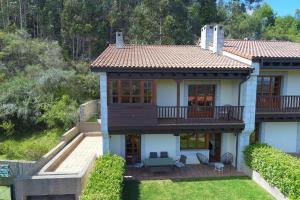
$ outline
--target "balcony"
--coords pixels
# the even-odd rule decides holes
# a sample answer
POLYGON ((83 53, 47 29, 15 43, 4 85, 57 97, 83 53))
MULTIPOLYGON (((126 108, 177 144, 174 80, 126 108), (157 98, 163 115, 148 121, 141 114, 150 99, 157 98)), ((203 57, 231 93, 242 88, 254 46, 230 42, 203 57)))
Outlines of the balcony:
POLYGON ((243 122, 243 106, 195 106, 197 107, 191 106, 157 106, 157 116, 159 123, 174 123, 178 124, 195 123, 206 123, 227 122, 243 122))
POLYGON ((288 121, 293 120, 300 119, 300 96, 257 96, 256 109, 256 118, 260 121, 274 121, 272 120, 281 121, 288 121))
POLYGON ((158 106, 151 104, 111 104, 108 108, 108 122, 109 130, 111 133, 115 132, 116 134, 125 133, 149 132, 158 133, 170 132, 174 133, 178 133, 178 131, 194 130, 205 131, 213 131, 217 132, 224 131, 238 132, 244 129, 243 114, 243 106, 165 106, 158 106))

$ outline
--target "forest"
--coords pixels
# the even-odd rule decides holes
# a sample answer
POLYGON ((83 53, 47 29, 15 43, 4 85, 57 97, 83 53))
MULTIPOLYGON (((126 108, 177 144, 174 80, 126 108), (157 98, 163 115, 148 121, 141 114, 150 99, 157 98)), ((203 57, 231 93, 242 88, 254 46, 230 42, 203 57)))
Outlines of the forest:
MULTIPOLYGON (((109 43, 114 43, 115 31, 123 31, 126 43, 141 44, 195 44, 199 37, 202 25, 220 23, 225 25, 225 38, 240 39, 251 39, 284 40, 300 42, 300 9, 295 9, 294 15, 288 16, 278 16, 269 5, 260 0, 154 0, 0 0, 0 156, 6 154, 10 158, 17 158, 22 157, 9 147, 12 143, 5 144, 7 140, 14 141, 29 136, 44 134, 47 129, 53 135, 53 130, 60 133, 74 125, 78 120, 78 105, 88 100, 99 98, 99 85, 97 75, 89 72, 89 63, 104 50, 109 43)), ((42 143, 33 148, 42 149, 37 155, 33 151, 33 155, 28 159, 36 159, 46 151, 42 143)), ((19 154, 23 153, 25 149, 20 149, 19 154)))

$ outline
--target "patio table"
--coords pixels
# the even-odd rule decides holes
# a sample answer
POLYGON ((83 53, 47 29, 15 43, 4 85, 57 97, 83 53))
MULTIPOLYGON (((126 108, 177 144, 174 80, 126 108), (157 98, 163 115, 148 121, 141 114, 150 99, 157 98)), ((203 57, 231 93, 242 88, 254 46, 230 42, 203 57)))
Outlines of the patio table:
POLYGON ((174 167, 175 165, 175 160, 174 160, 171 158, 149 158, 145 160, 144 163, 146 167, 149 167, 153 170, 151 171, 159 172, 168 170, 169 172, 169 169, 174 167))

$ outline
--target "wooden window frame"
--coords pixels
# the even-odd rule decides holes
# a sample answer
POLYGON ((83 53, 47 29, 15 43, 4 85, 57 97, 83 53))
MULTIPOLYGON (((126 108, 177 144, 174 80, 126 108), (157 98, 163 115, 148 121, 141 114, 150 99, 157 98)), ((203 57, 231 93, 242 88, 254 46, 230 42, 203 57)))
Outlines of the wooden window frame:
MULTIPOLYGON (((273 92, 278 94, 275 94, 275 96, 277 96, 281 94, 281 90, 282 76, 278 75, 261 75, 263 76, 258 76, 258 82, 260 82, 260 88, 257 88, 257 95, 262 96, 273 96, 273 92), (263 88, 264 88, 263 84, 264 82, 264 78, 268 78, 271 80, 268 83, 269 87, 268 91, 268 95, 264 95, 263 88), (276 81, 276 78, 280 78, 278 79, 277 80, 279 80, 277 84, 280 86, 278 88, 276 92, 272 86, 272 82, 275 81, 276 81)), ((274 86, 276 84, 275 82, 274 86)))
POLYGON ((156 80, 152 80, 134 79, 109 79, 108 82, 108 104, 151 104, 156 105, 156 80), (140 93, 139 98, 140 96, 140 102, 136 103, 132 103, 132 98, 137 95, 133 95, 133 81, 140 81, 140 93), (124 81, 129 81, 129 102, 123 103, 122 100, 122 82, 124 81), (144 102, 144 97, 145 93, 144 82, 146 81, 151 81, 151 102, 147 103, 144 102), (117 81, 117 85, 118 101, 117 103, 112 101, 112 97, 110 95, 111 91, 109 91, 114 89, 112 88, 110 88, 112 81, 117 81))
MULTIPOLYGON (((209 133, 203 133, 195 132, 190 133, 192 134, 188 133, 187 134, 188 136, 193 137, 194 133, 196 136, 196 145, 197 143, 196 147, 198 144, 198 147, 197 147, 191 148, 193 147, 183 148, 181 146, 181 141, 180 142, 180 150, 194 150, 205 149, 209 149, 209 133), (205 147, 203 148, 199 147, 200 142, 199 138, 200 139, 199 135, 201 134, 206 134, 204 135, 205 141, 205 147)), ((188 141, 187 146, 189 146, 189 143, 188 141)), ((181 134, 180 136, 181 138, 181 134)), ((181 139, 180 137, 180 141, 181 139)), ((188 140, 189 141, 189 138, 188 140)))
MULTIPOLYGON (((216 96, 216 85, 214 84, 193 84, 189 85, 188 86, 188 91, 192 85, 193 86, 195 87, 195 90, 196 96, 193 97, 196 99, 199 97, 204 97, 204 99, 203 104, 206 105, 208 101, 207 101, 210 91, 209 93, 209 89, 212 89, 213 91, 213 99, 212 103, 213 105, 211 106, 215 106, 216 96), (202 85, 203 86, 205 87, 204 92, 206 94, 202 95, 198 95, 199 93, 199 89, 202 85)), ((188 97, 190 97, 190 94, 188 94, 188 97)), ((197 103, 198 105, 198 100, 197 103)))

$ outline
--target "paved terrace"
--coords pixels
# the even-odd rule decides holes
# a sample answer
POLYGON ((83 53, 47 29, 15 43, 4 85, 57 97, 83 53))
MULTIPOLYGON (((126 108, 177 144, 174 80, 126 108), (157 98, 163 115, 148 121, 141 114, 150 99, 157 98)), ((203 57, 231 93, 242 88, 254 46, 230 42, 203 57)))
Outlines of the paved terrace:
POLYGON ((100 133, 88 132, 90 133, 81 133, 66 146, 53 158, 40 170, 39 174, 66 174, 64 175, 71 174, 76 174, 84 172, 89 164, 95 157, 99 157, 102 153, 102 137, 100 133))
POLYGON ((87 136, 83 138, 83 139, 78 145, 69 155, 66 159, 61 162, 54 172, 63 173, 79 173, 86 165, 86 160, 92 157, 96 154, 97 156, 102 155, 102 137, 100 136, 87 136))
POLYGON ((205 165, 198 164, 200 165, 188 165, 181 169, 175 168, 169 172, 160 173, 150 172, 152 171, 148 168, 140 168, 142 169, 131 167, 127 167, 126 170, 125 175, 125 179, 130 180, 135 180, 139 181, 144 180, 153 180, 174 179, 182 179, 199 178, 220 177, 241 176, 245 176, 245 174, 240 172, 237 172, 234 167, 225 166, 224 170, 223 172, 219 172, 214 170, 214 167, 205 165))

